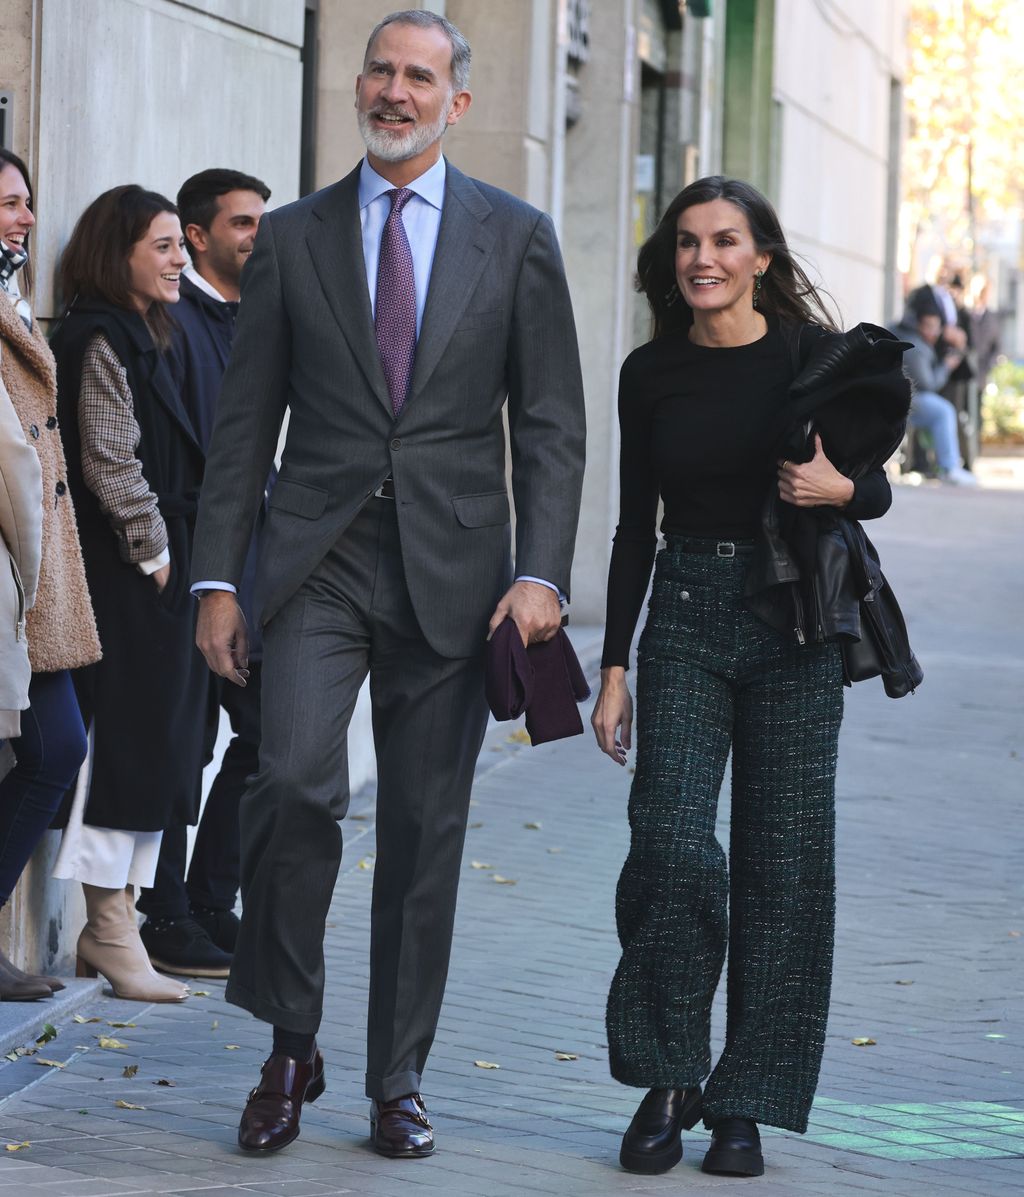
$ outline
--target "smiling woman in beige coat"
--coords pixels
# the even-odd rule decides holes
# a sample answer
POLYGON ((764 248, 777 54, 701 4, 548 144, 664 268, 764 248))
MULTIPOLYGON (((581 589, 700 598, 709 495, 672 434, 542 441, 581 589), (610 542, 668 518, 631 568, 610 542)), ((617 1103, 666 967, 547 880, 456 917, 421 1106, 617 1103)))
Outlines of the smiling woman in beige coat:
MULTIPOLYGON (((34 452, 42 477, 42 497, 36 508, 42 531, 35 604, 27 614, 26 630, 31 671, 28 708, 21 716, 20 736, 11 743, 17 763, 0 783, 0 908, 7 901, 24 868, 86 756, 87 741, 69 670, 98 661, 100 649, 85 573, 56 412, 56 372, 53 356, 31 311, 24 280, 28 270, 30 232, 35 223, 30 182, 25 164, 9 151, 0 149, 0 377, 28 445, 34 452)), ((55 979, 23 974, 0 953, 0 1000, 24 1000, 47 996, 64 985, 55 979)))

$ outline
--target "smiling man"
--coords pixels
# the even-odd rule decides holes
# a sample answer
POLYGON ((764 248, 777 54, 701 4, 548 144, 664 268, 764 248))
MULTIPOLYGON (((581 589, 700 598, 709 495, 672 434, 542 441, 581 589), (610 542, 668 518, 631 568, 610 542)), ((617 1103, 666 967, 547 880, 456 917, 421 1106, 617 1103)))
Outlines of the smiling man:
MULTIPOLYGON (((140 932, 154 967, 185 976, 227 976, 239 924, 233 912, 239 885, 239 805, 247 777, 256 770, 259 739, 260 697, 259 640, 250 646, 250 685, 244 689, 217 682, 217 701, 208 708, 207 757, 215 744, 221 708, 228 714, 233 734, 205 804, 186 881, 186 828, 169 828, 163 837, 153 888, 144 890, 137 907, 148 916, 140 932)), ((261 180, 233 169, 211 168, 189 177, 177 193, 177 207, 191 262, 180 280, 180 301, 173 311, 174 335, 168 361, 202 450, 208 448, 220 388, 231 352, 243 268, 249 257, 270 190, 261 180)), ((258 542, 253 536, 239 593, 242 609, 249 615, 258 542)))
POLYGON ((256 582, 264 640, 262 737, 259 767, 242 802, 242 920, 226 997, 274 1026, 274 1047, 242 1116, 238 1139, 245 1149, 272 1152, 297 1137, 302 1104, 324 1092, 324 1062, 315 1042, 324 1004, 323 929, 341 858, 340 820, 348 803, 346 733, 359 688, 369 673, 378 774, 366 1084, 374 1149, 391 1157, 429 1156, 435 1146, 420 1088, 444 993, 472 775, 486 724, 482 661, 488 632, 510 616, 526 641, 549 639, 560 627, 559 593, 567 596, 583 474, 585 419, 576 334, 561 260, 550 219, 504 191, 466 177, 441 156, 442 135, 470 109, 468 43, 453 25, 431 12, 392 13, 372 32, 356 87, 356 109, 367 157, 341 182, 264 217, 243 282, 238 332, 219 404, 200 509, 192 588, 202 595, 197 640, 214 672, 242 686, 248 678, 248 631, 233 593, 287 407, 289 420, 279 480, 272 493, 256 582), (507 408, 517 526, 513 575, 503 413, 507 408))

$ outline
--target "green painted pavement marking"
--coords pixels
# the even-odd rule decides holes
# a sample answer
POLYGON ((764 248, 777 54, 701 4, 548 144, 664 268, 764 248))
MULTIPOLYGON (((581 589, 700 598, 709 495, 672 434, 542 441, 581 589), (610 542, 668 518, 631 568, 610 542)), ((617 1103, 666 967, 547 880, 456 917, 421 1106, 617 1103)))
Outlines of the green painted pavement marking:
POLYGON ((818 1098, 806 1138, 819 1145, 897 1161, 947 1158, 1024 1158, 1024 1110, 1000 1103, 974 1102, 856 1104, 827 1098, 818 1098))

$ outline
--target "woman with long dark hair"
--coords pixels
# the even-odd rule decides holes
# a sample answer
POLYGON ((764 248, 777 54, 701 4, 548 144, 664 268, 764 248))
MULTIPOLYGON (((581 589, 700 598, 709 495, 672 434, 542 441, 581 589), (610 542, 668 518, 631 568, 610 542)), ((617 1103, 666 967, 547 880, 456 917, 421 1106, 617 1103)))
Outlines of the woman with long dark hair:
MULTIPOLYGON (((19 735, 11 740, 17 765, 0 783, 0 908, 8 899, 86 755, 86 738, 69 670, 95 662, 101 653, 85 575, 57 417, 56 371, 53 356, 33 314, 30 299, 30 236, 35 223, 32 188, 26 164, 11 152, 0 148, 0 375, 3 387, 19 418, 25 439, 36 452, 42 477, 42 502, 37 515, 42 531, 35 599, 17 633, 27 641, 31 673, 28 709, 21 714, 19 735)), ((0 999, 23 1000, 46 995, 65 986, 58 979, 24 974, 0 952, 0 999)))
POLYGON ((622 954, 610 991, 607 1018, 612 1073, 623 1083, 649 1089, 624 1137, 620 1159, 627 1170, 664 1172, 681 1158, 681 1132, 702 1117, 714 1134, 703 1170, 753 1176, 763 1171, 757 1123, 805 1131, 821 1059, 829 1000, 834 913, 834 785, 844 677, 839 645, 826 639, 804 543, 788 547, 788 537, 842 511, 851 518, 880 517, 892 501, 879 446, 901 430, 909 398, 891 337, 870 325, 839 334, 809 278, 794 260, 772 205, 749 184, 717 176, 696 181, 677 196, 639 255, 638 280, 654 314, 654 339, 628 356, 620 375, 621 507, 610 568, 601 689, 592 720, 600 748, 621 765, 632 742, 632 702, 626 680, 631 642, 655 561, 659 499, 666 546, 658 555, 648 617, 638 647, 637 763, 629 801, 631 848, 619 881, 616 911, 622 954), (798 429, 800 450, 780 460, 793 379, 804 361, 829 355, 833 371, 880 357, 895 412, 854 465, 837 439, 798 429), (709 1011, 728 950, 728 1021, 724 1051, 712 1072, 709 1011), (729 863, 714 834, 718 794, 730 751, 733 761, 729 863), (773 602, 756 603, 767 579, 773 602), (810 611, 801 596, 805 588, 816 596, 810 611))
POLYGON ((193 610, 187 582, 197 497, 203 468, 202 452, 164 360, 171 325, 167 306, 178 301, 179 275, 187 260, 176 207, 162 195, 131 185, 114 188, 97 198, 80 217, 60 263, 59 281, 66 308, 52 340, 58 366, 61 422, 86 565, 105 653, 102 663, 76 675, 76 688, 90 734, 91 753, 69 814, 54 875, 82 882, 89 919, 78 941, 79 970, 86 974, 103 973, 119 996, 150 1001, 180 1001, 188 987, 154 972, 139 936, 134 911, 134 886, 152 886, 164 828, 194 822, 198 811, 208 673, 193 643, 193 610))

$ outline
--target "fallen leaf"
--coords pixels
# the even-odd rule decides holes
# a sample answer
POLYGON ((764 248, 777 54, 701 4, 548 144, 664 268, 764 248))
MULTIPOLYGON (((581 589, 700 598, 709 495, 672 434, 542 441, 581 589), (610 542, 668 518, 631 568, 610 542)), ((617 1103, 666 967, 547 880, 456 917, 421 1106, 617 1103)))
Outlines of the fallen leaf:
POLYGON ((860 1038, 855 1038, 851 1041, 853 1045, 861 1047, 864 1046, 873 1046, 877 1045, 876 1041, 872 1038, 866 1037, 858 1037, 860 1038))
POLYGON ((240 1050, 240 1045, 234 1044, 227 1044, 223 1046, 225 1050, 240 1050))
POLYGON ((550 854, 561 854, 564 850, 560 847, 548 847, 546 851, 550 854))
POLYGON ((44 1044, 57 1037, 58 1032, 54 1026, 49 1023, 45 1023, 42 1034, 36 1039, 36 1043, 40 1045, 44 1044))
POLYGON ((896 980, 895 984, 903 986, 909 986, 914 984, 914 980, 904 979, 899 979, 901 980, 896 980))
POLYGON ((155 1086, 170 1087, 176 1087, 176 1083, 166 1078, 161 1078, 152 1082, 155 1086))
POLYGON ((373 868, 373 861, 368 857, 363 857, 358 863, 357 867, 361 870, 369 870, 373 868))
POLYGON ((506 742, 520 744, 531 744, 532 742, 530 735, 525 729, 520 728, 512 732, 507 738, 506 742))
POLYGON ((10 1143, 6 1144, 6 1152, 15 1152, 30 1147, 32 1144, 28 1141, 24 1141, 20 1143, 10 1143))
POLYGON ((494 868, 491 864, 479 861, 471 861, 471 868, 477 870, 487 870, 494 868))
POLYGON ((501 1068, 500 1064, 483 1060, 475 1060, 474 1065, 479 1068, 487 1070, 497 1070, 501 1068))
POLYGON ((201 997, 210 996, 210 991, 196 990, 192 992, 192 996, 197 997, 201 997))
POLYGON ((537 830, 541 830, 543 825, 539 822, 532 821, 524 823, 524 829, 537 830))
POLYGON ((83 1024, 98 1023, 102 1020, 98 1017, 93 1017, 87 1018, 79 1014, 75 1014, 73 1017, 73 1021, 78 1024, 83 1024))
POLYGON ((557 1061, 574 1061, 579 1059, 578 1055, 561 1051, 556 1051, 554 1054, 557 1061))
POLYGON ((116 1108, 131 1110, 146 1110, 146 1106, 131 1103, 118 1099, 114 1103, 116 1108))
POLYGON ((15 1060, 24 1057, 35 1055, 38 1049, 34 1047, 17 1047, 7 1054, 7 1059, 15 1060))
POLYGON ((41 1057, 37 1057, 32 1063, 42 1066, 62 1069, 66 1067, 66 1062, 61 1062, 41 1057))
POLYGON ((369 819, 369 815, 362 813, 357 813, 355 814, 350 814, 347 816, 350 820, 361 821, 365 821, 369 819))
POLYGON ((215 1030, 219 1028, 219 1020, 214 1020, 211 1024, 211 1030, 215 1030))
POLYGON ((1009 936, 1015 938, 1021 938, 1022 932, 1018 930, 1012 930, 1009 932, 1009 936))
POLYGON ((134 1022, 120 1021, 110 1021, 106 1024, 113 1028, 133 1028, 137 1026, 134 1022))
POLYGON ((128 1046, 116 1038, 99 1035, 98 1042, 100 1048, 113 1050, 120 1049, 124 1049, 128 1046))
POLYGON ((492 878, 495 883, 505 885, 513 885, 517 884, 517 880, 504 877, 499 874, 495 873, 492 878))
POLYGON ((132 1064, 124 1068, 122 1074, 123 1078, 128 1079, 132 1079, 137 1075, 139 1068, 139 1064, 132 1064))
POLYGON ((5 1058, 11 1061, 16 1061, 19 1057, 17 1050, 13 1050, 5 1054, 5 1058))
POLYGON ((474 822, 468 824, 468 829, 474 830, 482 828, 485 824, 482 822, 474 822))

